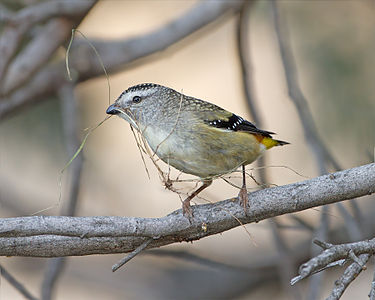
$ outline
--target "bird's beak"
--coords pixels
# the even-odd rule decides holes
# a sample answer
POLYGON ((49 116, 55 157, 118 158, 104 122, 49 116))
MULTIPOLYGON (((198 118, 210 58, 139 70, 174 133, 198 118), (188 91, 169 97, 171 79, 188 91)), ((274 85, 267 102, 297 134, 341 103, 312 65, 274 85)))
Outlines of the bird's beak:
POLYGON ((115 104, 113 104, 109 106, 106 111, 107 114, 115 115, 120 113, 121 111, 120 107, 119 107, 115 104))

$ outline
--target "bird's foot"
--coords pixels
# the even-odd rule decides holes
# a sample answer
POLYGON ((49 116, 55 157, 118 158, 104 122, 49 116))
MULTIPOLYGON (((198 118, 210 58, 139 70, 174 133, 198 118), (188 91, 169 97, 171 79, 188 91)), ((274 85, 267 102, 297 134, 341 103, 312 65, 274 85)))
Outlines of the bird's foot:
POLYGON ((243 208, 246 215, 247 215, 248 209, 248 196, 246 186, 243 186, 240 190, 238 197, 239 197, 240 203, 240 204, 243 208))
POLYGON ((183 214, 187 219, 188 217, 189 222, 192 223, 193 215, 192 209, 190 203, 190 199, 188 198, 182 202, 182 210, 183 214))

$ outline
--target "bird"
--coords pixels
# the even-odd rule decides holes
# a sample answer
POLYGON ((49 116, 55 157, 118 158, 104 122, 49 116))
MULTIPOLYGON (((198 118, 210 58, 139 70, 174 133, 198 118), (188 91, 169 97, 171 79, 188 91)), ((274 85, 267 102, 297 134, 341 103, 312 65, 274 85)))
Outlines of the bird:
POLYGON ((171 88, 156 83, 143 83, 130 87, 122 92, 115 102, 107 108, 106 113, 112 115, 116 115, 127 121, 133 127, 141 133, 154 153, 163 161, 169 165, 185 173, 197 176, 202 181, 202 185, 194 191, 183 201, 182 206, 183 215, 189 218, 193 217, 190 201, 210 185, 214 179, 242 167, 242 186, 239 193, 240 202, 246 213, 248 202, 245 174, 245 166, 253 162, 267 150, 275 146, 282 146, 290 143, 272 138, 273 132, 259 129, 252 123, 237 115, 209 102, 183 94, 171 88))

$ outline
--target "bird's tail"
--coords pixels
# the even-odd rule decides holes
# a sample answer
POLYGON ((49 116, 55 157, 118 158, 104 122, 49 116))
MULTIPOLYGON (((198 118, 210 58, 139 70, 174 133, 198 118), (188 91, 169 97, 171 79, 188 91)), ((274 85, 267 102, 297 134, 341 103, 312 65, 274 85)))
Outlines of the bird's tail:
POLYGON ((289 143, 284 141, 278 140, 276 140, 270 137, 264 137, 261 142, 266 148, 267 149, 269 149, 275 146, 281 146, 286 145, 291 143, 289 143))

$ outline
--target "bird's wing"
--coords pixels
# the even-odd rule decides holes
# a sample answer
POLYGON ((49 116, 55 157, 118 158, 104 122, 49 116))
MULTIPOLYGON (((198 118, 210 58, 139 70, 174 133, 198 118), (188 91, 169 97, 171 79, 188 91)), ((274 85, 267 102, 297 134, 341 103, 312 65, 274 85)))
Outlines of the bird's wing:
POLYGON ((259 135, 266 137, 271 137, 272 132, 262 130, 257 128, 255 125, 239 116, 236 115, 214 104, 198 99, 191 97, 185 97, 183 105, 183 109, 188 111, 193 114, 196 118, 201 120, 203 117, 203 120, 207 125, 227 130, 236 131, 242 131, 251 133, 259 135))
POLYGON ((271 137, 271 134, 275 134, 273 132, 262 130, 256 127, 255 125, 239 116, 236 115, 227 111, 223 110, 224 111, 215 111, 211 117, 204 120, 206 124, 217 128, 221 128, 226 130, 237 131, 242 131, 260 135, 266 137, 271 137))

